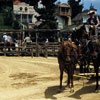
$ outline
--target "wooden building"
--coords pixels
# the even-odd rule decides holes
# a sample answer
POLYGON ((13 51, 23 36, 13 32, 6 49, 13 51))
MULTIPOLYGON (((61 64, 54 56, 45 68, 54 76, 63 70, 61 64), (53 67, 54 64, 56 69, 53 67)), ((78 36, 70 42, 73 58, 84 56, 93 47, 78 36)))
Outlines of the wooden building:
MULTIPOLYGON (((62 30, 64 27, 63 26, 70 25, 71 25, 71 16, 72 14, 70 5, 63 3, 59 4, 57 6, 56 12, 56 16, 58 24, 59 25, 64 25, 62 26, 62 30)), ((58 27, 59 27, 59 26, 58 25, 58 27)))
POLYGON ((22 26, 24 26, 23 29, 26 25, 27 28, 33 28, 35 24, 37 21, 36 15, 37 16, 39 16, 39 12, 38 14, 34 8, 34 6, 32 6, 24 2, 21 2, 21 0, 14 0, 13 5, 13 12, 17 21, 19 21, 22 26))
POLYGON ((58 7, 58 14, 61 16, 71 16, 71 9, 70 5, 63 3, 61 4, 59 4, 58 7))

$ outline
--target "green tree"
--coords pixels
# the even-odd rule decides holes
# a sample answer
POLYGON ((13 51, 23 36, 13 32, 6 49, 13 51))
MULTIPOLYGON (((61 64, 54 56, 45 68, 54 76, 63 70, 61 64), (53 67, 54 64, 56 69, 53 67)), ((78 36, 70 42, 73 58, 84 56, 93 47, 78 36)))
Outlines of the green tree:
POLYGON ((25 2, 31 5, 36 7, 38 2, 40 1, 38 0, 22 0, 20 1, 25 2))
POLYGON ((14 29, 20 29, 21 27, 18 21, 17 20, 13 20, 12 27, 14 29))
POLYGON ((83 4, 80 4, 81 0, 68 0, 68 4, 71 6, 72 12, 72 18, 74 18, 77 14, 82 12, 83 6, 83 4))
POLYGON ((57 27, 57 23, 55 17, 55 4, 53 4, 57 1, 55 0, 42 0, 42 4, 45 6, 42 8, 37 8, 37 12, 41 15, 38 17, 37 16, 38 21, 42 21, 42 24, 39 25, 38 28, 45 29, 56 29, 57 27))
POLYGON ((2 16, 0 16, 2 19, 2 23, 3 21, 2 26, 5 26, 8 27, 6 26, 11 27, 12 26, 13 20, 13 13, 12 15, 13 11, 13 0, 1 0, 0 3, 0 15, 2 16))
POLYGON ((11 25, 9 26, 11 26, 13 21, 12 8, 8 6, 7 6, 3 9, 4 15, 3 13, 4 17, 4 24, 7 26, 11 25))

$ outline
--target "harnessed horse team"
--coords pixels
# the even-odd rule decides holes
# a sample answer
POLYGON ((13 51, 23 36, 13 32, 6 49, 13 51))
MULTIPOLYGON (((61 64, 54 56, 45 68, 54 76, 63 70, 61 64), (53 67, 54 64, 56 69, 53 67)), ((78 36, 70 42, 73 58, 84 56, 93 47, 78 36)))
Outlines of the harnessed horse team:
POLYGON ((93 63, 94 68, 96 75, 96 89, 95 87, 96 92, 98 92, 98 88, 99 86, 98 82, 99 78, 99 74, 98 76, 100 63, 99 61, 100 59, 100 40, 99 36, 90 35, 92 36, 87 38, 87 34, 85 34, 84 27, 84 25, 80 27, 81 28, 77 30, 72 33, 72 35, 71 40, 67 40, 67 41, 62 40, 62 41, 58 54, 58 60, 60 72, 60 90, 62 87, 62 82, 63 76, 63 72, 65 72, 69 75, 68 76, 67 86, 71 88, 71 92, 74 92, 73 86, 74 88, 73 82, 73 78, 75 66, 79 61, 80 63, 80 72, 91 72, 89 71, 89 67, 91 60, 93 63), (83 66, 86 66, 86 68, 83 68, 83 66))

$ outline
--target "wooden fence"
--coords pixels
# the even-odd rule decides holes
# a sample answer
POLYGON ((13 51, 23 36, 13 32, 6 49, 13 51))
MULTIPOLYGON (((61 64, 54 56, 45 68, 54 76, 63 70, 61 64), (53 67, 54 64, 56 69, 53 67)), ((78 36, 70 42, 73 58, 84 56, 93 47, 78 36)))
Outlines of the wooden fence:
POLYGON ((37 56, 42 56, 46 57, 51 56, 57 56, 58 55, 58 51, 60 46, 60 43, 59 42, 55 42, 43 43, 44 42, 40 43, 33 42, 29 45, 15 47, 13 44, 11 44, 7 46, 3 43, 0 43, 0 54, 5 56, 10 55, 23 56, 21 55, 27 56, 28 55, 33 57, 34 56, 39 57, 37 56))
MULTIPOLYGON (((1 38, 6 31, 7 35, 8 33, 13 37, 14 37, 13 34, 19 35, 16 37, 18 38, 15 38, 19 44, 20 45, 16 48, 15 46, 11 45, 7 46, 3 43, 0 43, 0 55, 6 55, 4 56, 11 55, 22 56, 22 55, 26 56, 29 55, 33 57, 34 56, 46 56, 44 57, 53 56, 57 56, 58 54, 58 52, 60 44, 61 38, 62 40, 63 34, 61 33, 64 33, 64 35, 67 35, 63 37, 67 37, 71 32, 67 30, 68 31, 64 30, 50 29, 28 29, 24 30, 0 30, 1 36, 1 38), (42 42, 41 43, 39 39, 42 37, 43 39, 41 40, 45 41, 43 37, 45 35, 41 36, 41 34, 46 34, 44 35, 49 34, 51 36, 56 37, 56 40, 52 40, 54 41, 58 41, 58 42, 50 42, 51 40, 49 39, 50 41, 48 43, 42 42), (28 33, 30 35, 34 42, 32 42, 32 44, 26 46, 22 46, 22 43, 25 37, 25 33, 28 33), (59 39, 60 39, 59 42, 58 40, 59 39)), ((50 38, 52 37, 48 37, 50 38)))

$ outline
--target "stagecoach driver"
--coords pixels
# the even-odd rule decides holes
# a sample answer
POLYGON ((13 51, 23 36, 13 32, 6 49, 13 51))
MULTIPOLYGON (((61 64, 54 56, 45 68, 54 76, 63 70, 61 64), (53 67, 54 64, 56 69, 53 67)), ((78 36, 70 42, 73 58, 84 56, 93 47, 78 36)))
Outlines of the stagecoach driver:
POLYGON ((94 11, 91 11, 88 13, 89 17, 87 21, 87 24, 85 26, 86 31, 88 36, 90 37, 91 35, 90 31, 92 30, 93 31, 94 29, 94 35, 98 36, 96 35, 98 35, 97 31, 97 27, 100 23, 99 18, 96 16, 94 11))

